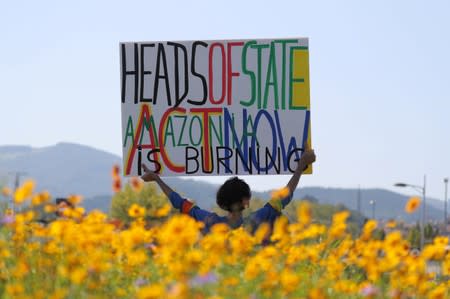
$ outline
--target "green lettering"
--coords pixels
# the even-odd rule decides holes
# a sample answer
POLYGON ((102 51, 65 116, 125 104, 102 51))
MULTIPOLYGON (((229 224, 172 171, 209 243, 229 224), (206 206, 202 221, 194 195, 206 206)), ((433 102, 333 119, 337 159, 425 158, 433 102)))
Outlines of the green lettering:
MULTIPOLYGON (((147 120, 145 117, 143 120, 143 125, 149 133, 150 129, 152 129, 155 142, 156 145, 154 146, 158 147, 159 145, 158 137, 154 120, 153 115, 150 115, 150 118, 147 120)), ((141 133, 139 144, 142 144, 142 141, 144 133, 144 128, 143 130, 142 128, 141 133)))
POLYGON ((251 48, 257 49, 257 63, 258 67, 257 80, 257 84, 258 88, 257 93, 258 105, 258 109, 261 109, 261 69, 262 61, 261 63, 262 50, 265 48, 269 48, 269 45, 267 44, 261 44, 259 45, 251 45, 251 48))
POLYGON ((212 120, 212 118, 213 117, 209 116, 209 137, 211 146, 213 144, 212 139, 212 132, 214 131, 215 136, 217 141, 220 146, 223 146, 223 142, 222 125, 222 117, 220 116, 218 116, 219 124, 219 129, 217 130, 216 126, 212 120))
POLYGON ((275 43, 281 43, 282 45, 282 101, 281 105, 283 110, 284 110, 286 105, 285 106, 286 99, 285 101, 286 95, 286 45, 289 43, 298 43, 298 40, 276 40, 275 43))
POLYGON ((266 109, 267 107, 267 103, 269 91, 269 86, 273 87, 275 105, 274 105, 276 110, 280 109, 279 108, 278 90, 277 73, 276 65, 275 46, 274 42, 272 42, 270 47, 269 62, 267 70, 266 81, 264 95, 264 99, 263 108, 266 109))
POLYGON ((123 147, 126 147, 127 145, 128 136, 129 137, 131 137, 132 141, 133 144, 134 140, 134 131, 132 118, 133 117, 129 116, 127 124, 127 127, 123 147))
POLYGON ((252 121, 252 117, 249 113, 246 123, 245 134, 246 137, 254 137, 256 140, 259 145, 259 142, 257 136, 256 131, 254 128, 253 119, 252 121), (249 128, 250 126, 250 130, 249 128))
POLYGON ((182 118, 183 120, 182 126, 181 128, 181 132, 180 132, 177 146, 188 146, 188 144, 186 143, 182 143, 182 138, 184 135, 184 131, 186 123, 187 117, 186 115, 176 115, 173 117, 178 118, 182 118))
POLYGON ((166 146, 167 140, 167 136, 171 136, 172 142, 172 146, 174 147, 176 146, 174 132, 172 118, 173 117, 169 116, 167 122, 164 138, 164 146, 166 146))
POLYGON ((198 116, 196 115, 192 117, 189 128, 189 134, 191 145, 196 146, 200 145, 202 141, 203 130, 203 126, 201 118, 198 116), (199 124, 199 139, 197 143, 195 143, 193 139, 192 130, 193 124, 195 119, 197 119, 199 124))
POLYGON ((253 105, 255 101, 256 97, 255 90, 255 73, 247 69, 247 53, 248 47, 254 44, 256 44, 256 41, 248 41, 250 42, 246 42, 243 48, 242 53, 242 67, 243 73, 249 76, 250 76, 251 86, 251 98, 246 102, 243 100, 240 101, 240 104, 247 107, 253 105))

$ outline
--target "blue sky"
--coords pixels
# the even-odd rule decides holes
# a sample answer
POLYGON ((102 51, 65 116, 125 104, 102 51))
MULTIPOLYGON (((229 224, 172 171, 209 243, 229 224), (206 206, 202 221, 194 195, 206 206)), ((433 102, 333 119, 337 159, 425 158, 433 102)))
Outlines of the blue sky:
MULTIPOLYGON (((443 178, 450 175, 450 32, 450 1, 411 1, 402 1, 205 1, 75 1, 69 4, 64 1, 8 1, 0 4, 0 66, 1 108, 0 126, 2 131, 0 144, 26 144, 39 147, 66 141, 89 145, 117 154, 121 154, 119 55, 119 41, 134 41, 284 37, 310 37, 310 52, 312 127, 313 144, 318 157, 314 175, 305 177, 302 183, 309 186, 368 187, 390 188, 397 181, 421 184, 424 174, 428 175, 428 191, 432 197, 443 198, 443 178)), ((274 177, 255 177, 248 180, 256 190, 273 188, 288 181, 288 176, 274 177)), ((224 178, 214 178, 215 183, 224 178)))

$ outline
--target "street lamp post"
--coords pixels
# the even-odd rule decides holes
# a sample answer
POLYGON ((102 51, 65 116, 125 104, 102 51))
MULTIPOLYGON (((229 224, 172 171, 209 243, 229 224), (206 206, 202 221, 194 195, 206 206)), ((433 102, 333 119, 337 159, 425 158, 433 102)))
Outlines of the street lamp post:
POLYGON ((447 231, 447 216, 448 218, 447 210, 448 202, 447 191, 448 183, 449 179, 448 178, 444 178, 445 189, 444 198, 444 229, 446 233, 447 231))
POLYGON ((410 187, 422 193, 422 195, 423 205, 421 210, 420 231, 420 248, 423 249, 425 240, 424 228, 426 220, 426 175, 424 175, 424 181, 423 186, 414 185, 403 183, 398 183, 394 184, 394 186, 399 187, 410 187))
POLYGON ((374 200, 370 200, 370 202, 369 202, 372 207, 372 219, 375 220, 375 211, 376 201, 374 200))

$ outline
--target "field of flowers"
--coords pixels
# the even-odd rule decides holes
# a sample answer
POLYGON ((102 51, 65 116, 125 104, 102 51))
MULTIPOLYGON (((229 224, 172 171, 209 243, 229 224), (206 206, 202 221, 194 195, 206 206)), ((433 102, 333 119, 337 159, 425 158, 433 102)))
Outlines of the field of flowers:
MULTIPOLYGON (((393 229, 382 241, 371 237, 378 224, 373 219, 367 222, 358 237, 352 237, 346 230, 347 211, 335 214, 329 227, 314 222, 307 202, 300 205, 297 222, 291 223, 281 216, 272 229, 263 225, 252 235, 243 228, 231 230, 225 225, 216 225, 208 235, 201 236, 201 225, 188 216, 178 214, 166 218, 170 210, 166 205, 157 211, 149 211, 138 205, 129 206, 129 215, 135 220, 128 226, 123 228, 103 213, 95 211, 87 214, 80 207, 63 211, 65 216, 45 225, 35 221, 36 214, 31 210, 20 214, 3 216, 0 231, 0 293, 2 298, 223 298, 443 298, 449 297, 450 254, 446 250, 448 238, 438 237, 420 253, 413 253, 399 231, 395 231, 395 223, 390 224, 393 229), (150 212, 163 219, 159 224, 148 225, 142 218, 150 212), (427 272, 427 265, 431 260, 438 264, 441 270, 439 275, 427 272)), ((33 182, 27 182, 13 194, 16 203, 42 207, 45 212, 53 213, 54 209, 48 193, 33 193, 33 182)), ((78 197, 71 197, 72 202, 80 201, 78 197)))

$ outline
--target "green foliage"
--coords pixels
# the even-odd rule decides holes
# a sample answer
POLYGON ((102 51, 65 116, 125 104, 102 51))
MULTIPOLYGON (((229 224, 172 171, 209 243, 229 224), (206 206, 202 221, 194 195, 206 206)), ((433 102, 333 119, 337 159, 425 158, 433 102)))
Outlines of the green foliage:
POLYGON ((425 241, 426 240, 430 241, 432 240, 439 235, 439 231, 438 227, 432 227, 434 226, 430 223, 427 223, 424 228, 425 241))
MULTIPOLYGON (((3 215, 8 207, 8 202, 10 199, 1 192, 0 193, 0 215, 3 215)), ((4 179, 0 177, 0 192, 6 185, 6 183, 4 179)))
MULTIPOLYGON (((413 248, 420 248, 420 226, 418 223, 413 227, 412 227, 408 230, 407 239, 410 243, 413 248)), ((439 230, 437 227, 433 227, 432 223, 427 223, 424 228, 425 244, 432 242, 433 239, 439 235, 439 230)))
POLYGON ((418 224, 417 224, 412 228, 410 229, 407 236, 407 240, 408 240, 412 248, 420 248, 420 228, 418 224))
POLYGON ((0 215, 3 215, 8 207, 8 203, 6 201, 0 200, 0 215))
POLYGON ((385 229, 380 229, 378 228, 377 230, 376 228, 372 234, 373 239, 376 240, 384 240, 384 239, 386 235, 386 234, 384 230, 385 229))
MULTIPOLYGON (((145 207, 146 211, 146 215, 145 220, 151 223, 162 219, 153 216, 156 211, 165 205, 169 203, 167 197, 159 191, 154 183, 150 183, 144 185, 140 191, 136 191, 128 184, 124 187, 122 191, 118 192, 112 197, 110 214, 113 219, 117 219, 121 221, 125 224, 129 224, 134 219, 128 215, 128 211, 132 204, 137 204, 142 207, 145 207)), ((170 217, 169 213, 168 217, 170 217)))

